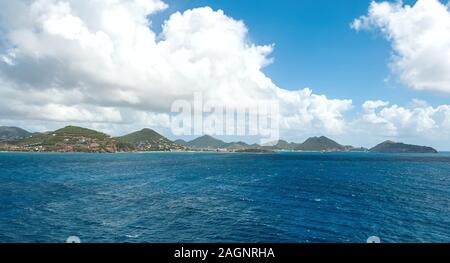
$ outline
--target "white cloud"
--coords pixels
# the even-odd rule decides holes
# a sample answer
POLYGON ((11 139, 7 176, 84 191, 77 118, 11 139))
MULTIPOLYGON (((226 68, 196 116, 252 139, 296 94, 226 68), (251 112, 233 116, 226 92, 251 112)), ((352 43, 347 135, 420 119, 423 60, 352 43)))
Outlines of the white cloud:
POLYGON ((0 0, 0 31, 3 44, 0 48, 0 115, 3 120, 25 120, 90 123, 91 127, 96 126, 116 132, 123 129, 118 126, 129 127, 133 122, 136 129, 152 125, 167 126, 167 113, 172 102, 178 99, 192 99, 194 92, 202 91, 205 99, 216 100, 229 105, 244 106, 257 99, 266 100, 279 99, 286 127, 299 130, 314 129, 321 133, 342 133, 346 126, 343 116, 351 107, 351 100, 333 100, 321 95, 314 94, 308 89, 290 91, 279 88, 261 70, 272 62, 270 55, 274 45, 257 45, 250 42, 245 24, 208 7, 200 8, 174 13, 164 24, 162 33, 157 36, 148 20, 156 13, 166 9, 167 5, 159 0, 24 0, 18 1, 0 0))
POLYGON ((410 107, 403 107, 396 105, 391 105, 387 102, 381 101, 368 101, 363 104, 364 113, 361 118, 356 122, 355 126, 362 127, 365 131, 369 132, 374 136, 383 136, 397 138, 420 138, 423 140, 436 140, 442 142, 449 140, 448 130, 450 127, 450 105, 441 105, 436 107, 428 106, 427 104, 417 105, 410 107))
POLYGON ((326 96, 313 94, 311 89, 304 89, 296 92, 283 90, 279 89, 277 97, 283 102, 281 106, 281 113, 284 117, 281 124, 282 128, 294 131, 301 131, 304 133, 310 133, 319 132, 330 134, 339 134, 346 131, 346 122, 343 113, 346 112, 352 108, 352 100, 336 100, 328 99, 326 96))
POLYGON ((394 54, 392 58, 391 68, 399 75, 402 82, 414 89, 447 93, 450 93, 450 18, 449 3, 446 5, 436 0, 418 0, 413 6, 405 5, 400 1, 393 3, 385 1, 381 2, 372 2, 369 8, 368 14, 353 21, 351 27, 357 31, 361 30, 378 29, 391 43, 394 54))
POLYGON ((377 108, 382 107, 389 105, 389 102, 378 100, 376 101, 366 101, 362 106, 365 112, 374 112, 377 108))

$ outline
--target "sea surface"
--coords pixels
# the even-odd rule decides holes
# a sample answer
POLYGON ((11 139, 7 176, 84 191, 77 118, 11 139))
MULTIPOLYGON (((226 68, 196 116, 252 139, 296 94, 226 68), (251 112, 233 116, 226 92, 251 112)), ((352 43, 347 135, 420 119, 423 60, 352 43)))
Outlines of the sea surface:
POLYGON ((450 242, 450 154, 425 155, 413 154, 329 153, 276 153, 270 154, 204 153, 93 154, 60 154, 0 153, 0 242, 65 242, 69 236, 78 236, 82 242, 316 242, 365 242, 369 236, 378 236, 382 242, 450 242))

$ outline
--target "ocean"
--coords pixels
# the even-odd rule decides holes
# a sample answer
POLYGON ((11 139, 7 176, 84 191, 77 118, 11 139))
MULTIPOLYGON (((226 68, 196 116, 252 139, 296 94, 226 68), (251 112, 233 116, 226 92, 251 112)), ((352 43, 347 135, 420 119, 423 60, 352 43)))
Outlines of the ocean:
POLYGON ((78 236, 82 242, 248 242, 252 243, 269 242, 309 243, 340 242, 365 243, 368 237, 377 236, 384 242, 450 242, 450 154, 443 153, 435 155, 407 154, 340 153, 272 153, 268 154, 210 153, 84 154, 0 153, 0 242, 65 242, 69 236, 78 236))

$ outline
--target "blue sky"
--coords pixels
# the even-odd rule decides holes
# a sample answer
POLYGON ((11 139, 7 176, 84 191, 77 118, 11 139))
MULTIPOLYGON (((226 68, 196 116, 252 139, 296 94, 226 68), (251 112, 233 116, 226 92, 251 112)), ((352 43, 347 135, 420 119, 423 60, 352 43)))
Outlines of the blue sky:
MULTIPOLYGON (((409 89, 400 83, 396 76, 392 74, 388 66, 392 52, 388 41, 380 34, 376 32, 356 32, 349 27, 354 19, 366 14, 372 0, 350 0, 340 1, 318 0, 285 0, 281 1, 263 0, 168 0, 169 8, 152 19, 155 31, 160 30, 160 25, 171 13, 199 7, 209 6, 216 10, 221 9, 229 16, 244 22, 249 30, 249 36, 251 41, 258 44, 275 44, 275 49, 271 56, 275 59, 273 64, 263 70, 276 84, 284 89, 294 90, 306 87, 312 88, 317 94, 325 94, 329 97, 342 99, 351 98, 355 105, 360 105, 368 99, 379 99, 388 101, 394 104, 407 105, 413 99, 425 100, 432 105, 440 105, 449 101, 449 95, 433 94, 409 89)), ((415 0, 405 0, 403 4, 414 4, 415 0)))

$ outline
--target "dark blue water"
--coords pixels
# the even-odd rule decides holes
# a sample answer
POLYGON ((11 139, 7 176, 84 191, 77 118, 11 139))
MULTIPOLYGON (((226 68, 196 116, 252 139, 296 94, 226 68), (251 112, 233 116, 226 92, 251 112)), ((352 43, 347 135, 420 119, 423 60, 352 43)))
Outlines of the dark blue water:
POLYGON ((197 153, 107 154, 22 154, 0 153, 0 242, 64 242, 68 236, 79 236, 83 242, 365 242, 369 236, 379 236, 383 242, 450 242, 450 155, 382 155, 362 153, 333 154, 291 153, 263 154, 203 154, 197 153))

